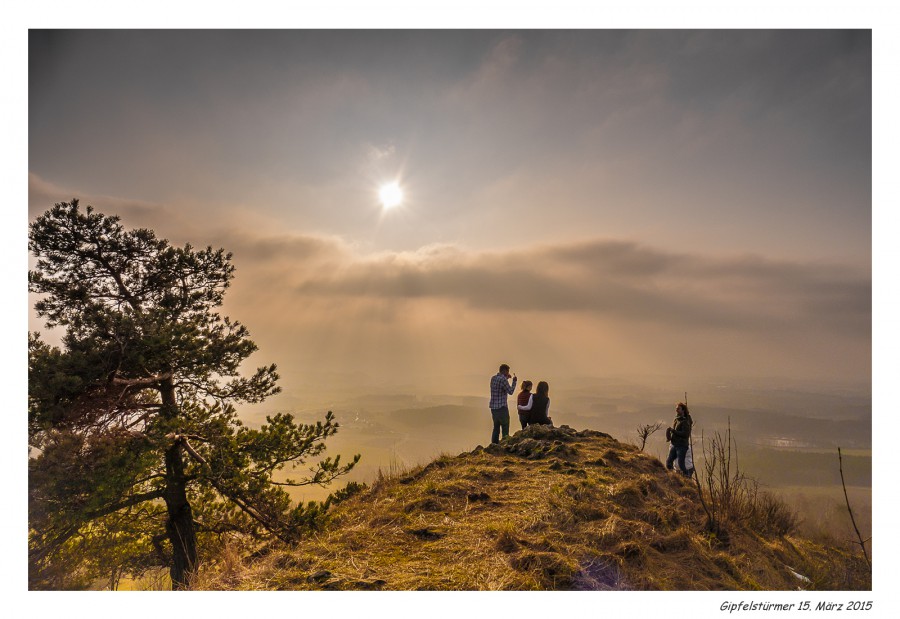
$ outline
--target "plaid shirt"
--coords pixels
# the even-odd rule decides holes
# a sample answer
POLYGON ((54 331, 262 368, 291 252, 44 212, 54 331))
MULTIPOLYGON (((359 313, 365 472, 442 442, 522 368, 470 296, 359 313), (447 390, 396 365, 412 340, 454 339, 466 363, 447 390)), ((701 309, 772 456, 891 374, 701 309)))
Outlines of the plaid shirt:
POLYGON ((493 410, 499 409, 508 405, 507 400, 508 395, 512 395, 515 389, 517 378, 513 378, 512 384, 510 385, 506 376, 500 373, 492 377, 490 384, 490 388, 491 394, 489 407, 493 410))

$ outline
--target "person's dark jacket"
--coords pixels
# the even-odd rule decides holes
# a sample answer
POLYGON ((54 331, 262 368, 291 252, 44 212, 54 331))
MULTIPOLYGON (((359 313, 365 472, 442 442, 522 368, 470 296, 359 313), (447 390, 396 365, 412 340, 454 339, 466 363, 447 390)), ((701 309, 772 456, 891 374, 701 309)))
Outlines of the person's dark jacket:
POLYGON ((547 396, 536 393, 533 395, 532 407, 529 413, 528 424, 531 425, 539 424, 548 425, 553 425, 547 415, 550 400, 547 396))
POLYGON ((683 416, 676 416, 672 427, 671 440, 672 445, 679 446, 688 446, 690 442, 691 431, 693 422, 690 414, 683 416))

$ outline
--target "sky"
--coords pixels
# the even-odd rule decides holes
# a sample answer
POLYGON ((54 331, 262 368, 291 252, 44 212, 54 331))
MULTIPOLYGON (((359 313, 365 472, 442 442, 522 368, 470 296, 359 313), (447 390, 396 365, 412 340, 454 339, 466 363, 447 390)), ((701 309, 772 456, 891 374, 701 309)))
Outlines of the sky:
MULTIPOLYGON (((28 213, 30 221, 55 203, 76 197, 132 227, 149 227, 176 244, 211 245, 233 251, 237 272, 223 311, 246 325, 260 348, 249 365, 277 363, 283 378, 279 402, 288 407, 329 388, 389 389, 426 393, 478 393, 503 361, 522 377, 565 387, 586 376, 677 377, 687 387, 698 381, 767 379, 869 385, 872 369, 872 38, 869 30, 276 30, 222 31, 31 30, 28 42, 28 213), (379 201, 379 188, 396 181, 405 195, 400 206, 386 210, 379 201)), ((30 329, 42 324, 31 312, 30 329)))

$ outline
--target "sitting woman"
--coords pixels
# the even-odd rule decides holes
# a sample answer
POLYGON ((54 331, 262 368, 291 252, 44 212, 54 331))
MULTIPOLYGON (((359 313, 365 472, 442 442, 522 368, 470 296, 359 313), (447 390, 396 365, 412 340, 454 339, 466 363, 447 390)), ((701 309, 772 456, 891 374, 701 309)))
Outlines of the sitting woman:
POLYGON ((519 419, 523 430, 528 425, 529 413, 531 406, 531 399, 534 395, 530 392, 533 385, 531 380, 525 380, 522 384, 521 390, 517 399, 517 407, 519 411, 519 419), (528 406, 528 408, 523 407, 528 406))
POLYGON ((550 401, 548 396, 549 390, 549 385, 545 380, 538 383, 536 393, 532 395, 526 405, 518 405, 521 417, 523 412, 527 412, 528 416, 527 425, 553 425, 552 420, 549 416, 549 409, 550 401))

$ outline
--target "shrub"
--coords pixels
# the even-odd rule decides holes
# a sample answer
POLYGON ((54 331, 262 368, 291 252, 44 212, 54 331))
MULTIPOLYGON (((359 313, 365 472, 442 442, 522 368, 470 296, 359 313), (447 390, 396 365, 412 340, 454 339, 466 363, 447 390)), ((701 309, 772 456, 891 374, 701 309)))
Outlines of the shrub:
POLYGON ((715 534, 724 538, 728 525, 747 526, 762 534, 785 535, 796 530, 798 521, 796 514, 781 500, 768 492, 761 491, 757 480, 744 474, 739 468, 736 445, 731 435, 730 422, 724 436, 717 431, 708 442, 701 437, 703 457, 703 475, 696 471, 694 476, 701 502, 707 516, 707 528, 715 534))

